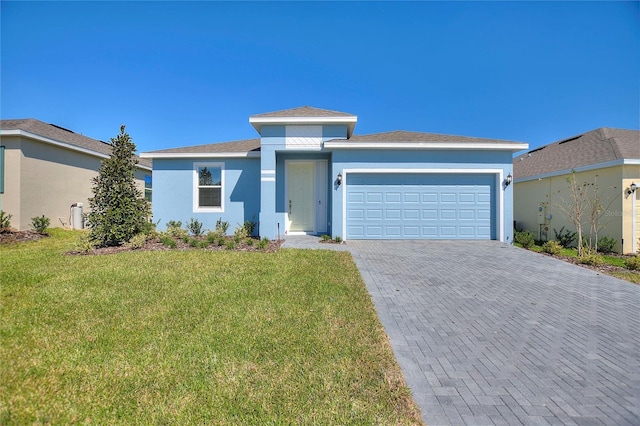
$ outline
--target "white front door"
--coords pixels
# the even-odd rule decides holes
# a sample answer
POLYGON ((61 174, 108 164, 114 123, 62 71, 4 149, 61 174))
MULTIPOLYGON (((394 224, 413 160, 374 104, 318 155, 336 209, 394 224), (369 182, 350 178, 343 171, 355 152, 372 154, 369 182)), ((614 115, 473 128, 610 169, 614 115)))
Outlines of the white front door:
POLYGON ((311 161, 292 162, 287 162, 287 207, 289 221, 288 232, 314 232, 315 220, 315 162, 311 161))

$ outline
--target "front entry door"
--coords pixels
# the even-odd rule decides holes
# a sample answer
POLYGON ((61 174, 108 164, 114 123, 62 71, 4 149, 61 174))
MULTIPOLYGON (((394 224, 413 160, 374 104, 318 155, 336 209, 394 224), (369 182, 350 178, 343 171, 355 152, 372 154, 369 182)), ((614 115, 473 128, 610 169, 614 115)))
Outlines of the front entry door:
POLYGON ((287 173, 287 204, 289 220, 289 226, 288 230, 291 232, 314 232, 315 218, 315 162, 289 162, 287 173))

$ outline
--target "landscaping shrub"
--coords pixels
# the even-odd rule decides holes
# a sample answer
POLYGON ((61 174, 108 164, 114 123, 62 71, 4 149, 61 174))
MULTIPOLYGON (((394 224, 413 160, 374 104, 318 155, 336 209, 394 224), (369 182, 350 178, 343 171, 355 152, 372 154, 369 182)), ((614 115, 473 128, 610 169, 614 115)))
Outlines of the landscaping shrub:
POLYGON ((328 234, 324 234, 321 236, 321 240, 325 242, 327 242, 331 240, 331 238, 328 234))
POLYGON ((94 247, 92 242, 88 233, 83 233, 76 241, 73 247, 73 251, 78 253, 87 254, 93 251, 94 247))
POLYGON ((253 221, 245 220, 243 226, 246 232, 247 236, 249 236, 253 235, 253 233, 257 225, 257 223, 253 221))
POLYGON ((567 248, 571 246, 576 239, 577 236, 577 232, 572 232, 568 230, 565 231, 565 227, 563 225, 558 232, 554 227, 555 240, 563 247, 567 248))
POLYGON ((582 264, 593 266, 599 266, 604 264, 604 260, 602 256, 597 253, 587 249, 585 249, 583 254, 577 257, 578 261, 582 264))
POLYGON ((598 239, 598 251, 605 254, 614 252, 615 247, 618 241, 611 237, 605 236, 598 239))
POLYGON ((181 229, 182 222, 179 221, 175 222, 170 220, 167 224, 167 228, 166 233, 170 236, 174 238, 181 239, 188 238, 188 231, 182 228, 181 229))
POLYGON ((624 262, 626 268, 632 270, 640 270, 640 255, 637 255, 633 257, 626 258, 624 262))
POLYGON ((263 250, 267 248, 268 246, 270 241, 269 240, 267 237, 264 237, 258 242, 257 247, 261 250, 263 250))
POLYGON ((236 242, 233 240, 227 240, 225 245, 226 249, 231 250, 233 250, 235 248, 236 242))
POLYGON ((32 221, 31 225, 32 227, 37 233, 42 234, 46 234, 46 229, 49 227, 50 223, 50 219, 46 217, 44 215, 40 217, 35 217, 31 219, 32 221))
POLYGON ((189 244, 190 247, 195 248, 199 246, 199 240, 198 240, 194 238, 188 240, 189 244))
POLYGON ((162 234, 160 237, 160 241, 162 244, 171 248, 176 248, 177 244, 173 237, 167 234, 162 234))
POLYGON ((10 228, 10 223, 12 216, 11 214, 8 214, 1 210, 0 211, 0 232, 4 232, 10 228))
POLYGON ((225 235, 229 227, 229 223, 228 221, 224 221, 220 218, 216 221, 215 230, 215 231, 220 233, 223 235, 225 235))
POLYGON ((519 244, 524 248, 527 249, 534 245, 535 243, 534 236, 532 232, 528 231, 522 231, 520 232, 516 232, 514 237, 514 241, 519 244))
POLYGON ((339 236, 335 236, 333 240, 337 243, 341 243, 342 242, 342 238, 339 236))
POLYGON ((198 236, 202 235, 203 230, 203 226, 202 222, 198 221, 197 219, 191 218, 189 224, 188 223, 187 228, 191 233, 192 235, 197 237, 198 236))
POLYGON ((245 228, 244 224, 242 225, 238 225, 235 230, 234 233, 234 239, 236 243, 238 243, 249 236, 247 232, 247 228, 245 228))
POLYGON ((139 233, 130 239, 130 240, 127 244, 128 247, 134 250, 142 248, 145 244, 147 240, 147 235, 142 233, 139 233))
POLYGON ((181 228, 182 226, 182 222, 180 221, 169 220, 167 223, 167 228, 181 228))
POLYGON ((545 242, 542 246, 542 250, 546 253, 553 255, 557 255, 561 253, 562 247, 558 242, 554 240, 552 240, 545 242))

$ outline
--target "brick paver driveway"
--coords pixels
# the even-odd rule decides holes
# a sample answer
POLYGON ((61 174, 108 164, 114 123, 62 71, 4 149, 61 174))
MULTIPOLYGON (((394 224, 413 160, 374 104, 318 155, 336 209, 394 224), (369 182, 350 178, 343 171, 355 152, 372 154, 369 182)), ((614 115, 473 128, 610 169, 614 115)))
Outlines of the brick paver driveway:
POLYGON ((414 241, 349 241, 347 245, 360 269, 403 372, 427 423, 432 426, 449 424, 488 425, 496 424, 515 425, 521 424, 640 425, 640 286, 629 283, 542 255, 494 242, 414 241))

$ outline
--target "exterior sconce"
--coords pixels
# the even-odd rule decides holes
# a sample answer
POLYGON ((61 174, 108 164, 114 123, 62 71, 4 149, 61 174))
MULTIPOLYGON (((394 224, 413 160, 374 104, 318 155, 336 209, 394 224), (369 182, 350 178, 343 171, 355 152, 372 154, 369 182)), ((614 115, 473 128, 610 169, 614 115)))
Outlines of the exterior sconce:
POLYGON ((336 182, 337 186, 340 186, 342 182, 342 179, 343 177, 341 173, 340 172, 337 176, 336 182))
POLYGON ((512 182, 513 178, 511 174, 512 173, 509 173, 505 180, 505 188, 509 186, 512 182))
POLYGON ((635 193, 637 186, 635 183, 632 183, 627 191, 626 190, 627 195, 632 195, 630 194, 635 193))

